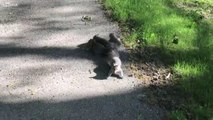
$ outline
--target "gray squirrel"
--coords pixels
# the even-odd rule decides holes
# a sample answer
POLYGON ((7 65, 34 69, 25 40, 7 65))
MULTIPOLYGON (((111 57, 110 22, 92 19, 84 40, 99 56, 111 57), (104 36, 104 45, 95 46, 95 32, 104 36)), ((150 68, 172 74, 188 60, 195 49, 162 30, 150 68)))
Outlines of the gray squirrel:
POLYGON ((117 77, 122 79, 124 75, 123 73, 122 66, 122 62, 121 62, 119 54, 118 49, 121 45, 122 44, 120 39, 116 37, 114 33, 110 33, 109 35, 110 39, 109 41, 105 39, 100 37, 97 35, 94 36, 92 40, 91 38, 88 43, 89 49, 92 52, 97 55, 101 55, 105 58, 104 59, 110 67, 110 69, 108 73, 108 78, 113 75, 117 76, 117 77))

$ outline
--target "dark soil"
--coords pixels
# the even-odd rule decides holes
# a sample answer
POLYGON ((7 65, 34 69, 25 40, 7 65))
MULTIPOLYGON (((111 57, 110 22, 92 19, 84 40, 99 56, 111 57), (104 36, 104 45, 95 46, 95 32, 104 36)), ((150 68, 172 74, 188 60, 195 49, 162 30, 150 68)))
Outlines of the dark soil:
POLYGON ((148 85, 152 84, 153 85, 161 85, 170 84, 172 83, 173 71, 173 70, 162 61, 159 53, 157 52, 159 51, 158 48, 146 47, 142 48, 138 48, 130 51, 131 57, 130 56, 131 64, 130 68, 134 75, 136 77, 141 80, 142 80, 143 84, 148 85))
POLYGON ((176 109, 183 105, 183 104, 185 100, 185 96, 183 91, 181 91, 180 87, 176 79, 180 78, 181 76, 176 74, 170 66, 170 61, 168 61, 166 57, 161 54, 161 50, 160 48, 152 47, 147 47, 139 48, 141 47, 138 48, 129 50, 131 63, 129 69, 130 70, 132 74, 129 76, 133 76, 135 77, 143 83, 143 85, 147 87, 145 94, 142 94, 138 95, 138 99, 144 102, 146 102, 152 105, 154 105, 165 108, 167 110, 171 110, 176 109))

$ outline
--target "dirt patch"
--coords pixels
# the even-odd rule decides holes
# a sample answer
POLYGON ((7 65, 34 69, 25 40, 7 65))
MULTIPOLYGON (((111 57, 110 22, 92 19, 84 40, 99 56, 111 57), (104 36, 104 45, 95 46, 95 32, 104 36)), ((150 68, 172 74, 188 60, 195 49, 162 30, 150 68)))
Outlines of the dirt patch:
POLYGON ((138 48, 129 51, 130 53, 130 58, 131 64, 129 69, 131 70, 133 75, 137 78, 141 80, 145 85, 166 85, 171 84, 173 83, 172 79, 174 75, 172 68, 163 60, 159 52, 160 50, 161 52, 160 48, 152 47, 146 47, 142 48, 138 48))
POLYGON ((196 1, 192 2, 179 2, 173 5, 173 6, 183 10, 189 15, 194 14, 194 17, 197 17, 195 18, 199 20, 201 19, 205 19, 212 20, 213 18, 213 6, 210 4, 200 2, 196 1))
POLYGON ((181 91, 178 81, 176 81, 176 79, 180 79, 181 76, 175 73, 171 67, 170 65, 171 61, 167 61, 169 60, 163 56, 162 56, 160 48, 152 47, 146 47, 142 48, 138 48, 129 50, 130 56, 131 65, 129 66, 129 70, 130 70, 132 74, 131 75, 135 77, 141 81, 147 88, 145 93, 138 95, 138 99, 149 104, 159 106, 165 108, 166 110, 170 110, 178 108, 185 102, 185 96, 186 96, 183 91, 181 91))

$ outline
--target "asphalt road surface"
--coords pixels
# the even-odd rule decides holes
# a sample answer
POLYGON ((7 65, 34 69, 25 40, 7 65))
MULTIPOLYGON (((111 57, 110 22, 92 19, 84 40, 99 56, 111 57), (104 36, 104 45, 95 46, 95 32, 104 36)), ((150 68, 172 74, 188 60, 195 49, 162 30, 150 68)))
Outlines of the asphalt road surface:
MULTIPOLYGON (((150 106, 145 103, 138 100, 138 95, 143 93, 143 87, 139 87, 140 82, 132 77, 128 77, 127 71, 123 80, 112 77, 107 80, 105 79, 108 71, 107 67, 99 57, 93 55, 87 51, 78 48, 77 45, 85 43, 96 34, 98 34, 103 37, 108 38, 109 33, 113 32, 119 36, 119 29, 117 24, 109 21, 105 16, 100 4, 95 0, 0 0, 0 120, 157 120, 161 119, 163 113, 161 109, 156 107, 150 106), (81 20, 85 16, 91 18, 91 20, 81 20)), ((127 64, 127 57, 124 50, 121 51, 122 61, 127 64)), ((125 70, 125 63, 123 67, 125 70)))

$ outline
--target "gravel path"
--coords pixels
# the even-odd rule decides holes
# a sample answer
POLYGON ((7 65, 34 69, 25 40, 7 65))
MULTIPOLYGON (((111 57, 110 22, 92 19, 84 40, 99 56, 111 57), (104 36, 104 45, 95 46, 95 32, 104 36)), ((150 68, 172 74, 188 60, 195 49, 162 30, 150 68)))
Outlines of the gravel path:
MULTIPOLYGON (((114 23, 110 22, 105 18, 100 4, 95 0, 0 0, 0 90, 0 120, 145 120, 159 120, 162 115, 162 111, 158 108, 150 106, 138 100, 138 94, 143 91, 138 87, 140 83, 133 78, 127 76, 122 80, 111 77, 108 81, 104 79, 107 73, 107 69, 100 59, 83 50, 77 48, 78 45, 86 42, 96 34, 107 38, 109 33, 112 32, 119 34, 118 26, 114 23), (88 16, 93 19, 90 21, 82 21, 82 16, 88 16)), ((123 62, 127 59, 124 57, 123 62)))

